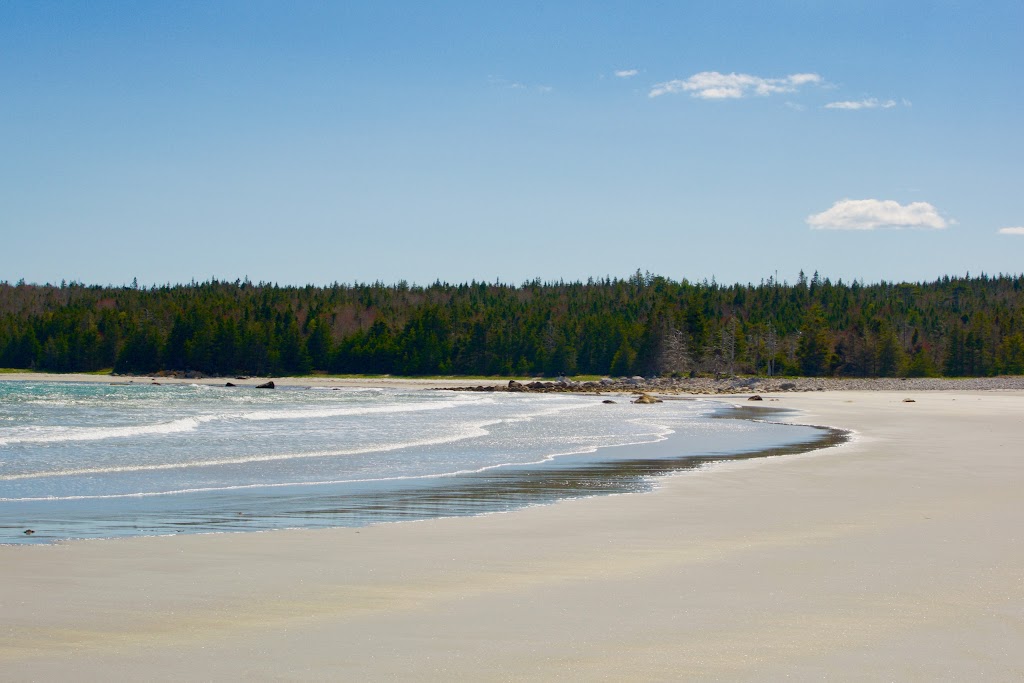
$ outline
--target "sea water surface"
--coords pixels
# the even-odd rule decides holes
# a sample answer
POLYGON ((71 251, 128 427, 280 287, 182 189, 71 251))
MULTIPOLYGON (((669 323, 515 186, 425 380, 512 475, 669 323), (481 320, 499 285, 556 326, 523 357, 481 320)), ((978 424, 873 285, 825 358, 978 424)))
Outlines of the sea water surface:
POLYGON ((0 381, 0 543, 48 542, 59 539, 354 525, 502 511, 572 497, 650 489, 656 475, 693 467, 707 461, 813 448, 825 437, 820 429, 737 419, 715 419, 721 403, 695 400, 668 401, 653 406, 630 404, 627 399, 592 395, 488 393, 382 389, 279 388, 274 390, 203 385, 111 385, 96 383, 0 381))

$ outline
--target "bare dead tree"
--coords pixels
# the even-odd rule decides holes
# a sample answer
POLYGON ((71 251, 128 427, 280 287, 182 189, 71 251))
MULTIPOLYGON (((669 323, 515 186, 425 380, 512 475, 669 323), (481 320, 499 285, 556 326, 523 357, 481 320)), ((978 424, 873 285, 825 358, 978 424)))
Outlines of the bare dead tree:
POLYGON ((722 358, 730 375, 734 374, 735 348, 737 321, 734 316, 721 330, 721 350, 722 358))
POLYGON ((666 329, 660 341, 657 362, 661 373, 682 373, 689 372, 691 365, 691 361, 685 333, 674 327, 666 329))

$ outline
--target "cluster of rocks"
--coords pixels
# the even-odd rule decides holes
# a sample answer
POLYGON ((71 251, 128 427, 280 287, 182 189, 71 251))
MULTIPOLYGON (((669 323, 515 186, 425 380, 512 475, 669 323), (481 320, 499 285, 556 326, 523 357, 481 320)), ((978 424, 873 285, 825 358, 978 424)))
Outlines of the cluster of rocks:
POLYGON ((877 391, 978 390, 1024 390, 1024 376, 1015 376, 984 378, 791 378, 739 377, 645 378, 636 376, 627 378, 605 378, 595 381, 575 381, 565 378, 549 381, 536 380, 521 382, 513 379, 506 384, 451 387, 455 391, 559 393, 648 393, 709 395, 856 390, 877 391))
POLYGON ((646 390, 642 388, 648 386, 650 381, 639 378, 628 378, 616 379, 606 378, 596 381, 574 381, 565 377, 552 381, 535 380, 524 382, 511 380, 506 384, 451 387, 443 390, 479 392, 490 392, 575 393, 630 392, 640 393, 646 390))

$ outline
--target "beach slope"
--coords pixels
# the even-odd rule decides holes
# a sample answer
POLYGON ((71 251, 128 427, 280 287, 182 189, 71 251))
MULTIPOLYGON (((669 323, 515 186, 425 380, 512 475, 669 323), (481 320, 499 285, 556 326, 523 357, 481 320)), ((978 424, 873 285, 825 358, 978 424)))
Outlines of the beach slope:
POLYGON ((0 677, 10 680, 452 680, 664 680, 669 679, 1014 680, 1024 675, 1024 392, 936 392, 907 393, 846 391, 780 395, 770 406, 798 409, 783 419, 855 431, 847 445, 809 454, 722 464, 665 478, 655 493, 591 498, 504 514, 348 529, 133 539, 0 548, 0 677))

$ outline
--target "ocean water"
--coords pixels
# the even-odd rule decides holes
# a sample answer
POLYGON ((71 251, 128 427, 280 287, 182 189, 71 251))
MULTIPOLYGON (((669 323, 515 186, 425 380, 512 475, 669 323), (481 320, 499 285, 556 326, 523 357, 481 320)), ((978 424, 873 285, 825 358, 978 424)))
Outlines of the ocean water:
POLYGON ((601 403, 606 396, 450 392, 421 390, 285 388, 262 390, 201 385, 135 385, 0 381, 0 543, 48 542, 59 539, 225 531, 251 531, 291 527, 342 526, 502 511, 576 496, 648 490, 660 474, 690 468, 712 460, 811 448, 827 435, 814 428, 717 417, 720 403, 695 400, 668 401, 654 406, 633 405, 621 396, 614 405, 601 403))

